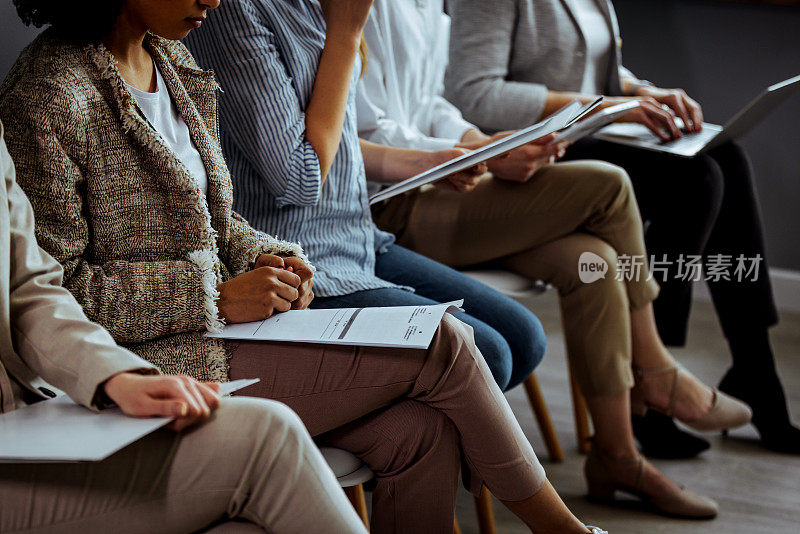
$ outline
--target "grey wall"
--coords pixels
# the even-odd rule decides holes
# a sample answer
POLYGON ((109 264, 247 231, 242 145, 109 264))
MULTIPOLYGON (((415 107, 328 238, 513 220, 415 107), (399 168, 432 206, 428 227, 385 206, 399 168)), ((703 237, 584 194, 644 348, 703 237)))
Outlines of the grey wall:
POLYGON ((40 30, 35 28, 29 28, 22 24, 11 1, 12 0, 0 0, 0 79, 3 79, 22 48, 35 37, 40 30))
MULTIPOLYGON (((723 122, 768 85, 800 73, 800 7, 786 7, 706 0, 614 0, 622 30, 624 63, 638 75, 664 87, 683 87, 703 105, 706 118, 711 122, 723 122)), ((767 253, 772 266, 800 270, 800 132, 800 93, 779 108, 742 140, 754 164, 766 231, 767 253)))
MULTIPOLYGON (((800 7, 794 8, 708 0, 614 0, 621 23, 624 42, 624 62, 637 74, 664 86, 683 87, 703 104, 707 119, 713 122, 723 122, 767 85, 800 73, 800 7)), ((800 94, 768 118, 742 141, 752 158, 756 172, 767 236, 768 255, 772 265, 800 271, 800 131, 800 94)), ((38 31, 21 25, 10 0, 0 0, 0 45, 0 78, 4 77, 19 51, 38 31)))

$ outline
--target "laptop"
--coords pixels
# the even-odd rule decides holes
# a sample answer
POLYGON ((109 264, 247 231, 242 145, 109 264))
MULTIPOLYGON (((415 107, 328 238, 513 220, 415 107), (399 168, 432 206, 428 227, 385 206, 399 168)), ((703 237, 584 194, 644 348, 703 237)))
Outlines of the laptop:
MULTIPOLYGON (((668 153, 683 157, 689 158, 727 142, 740 138, 756 125, 775 108, 784 102, 800 88, 800 75, 770 86, 742 109, 723 126, 704 122, 702 131, 695 133, 686 133, 679 139, 664 142, 643 125, 636 123, 614 123, 603 128, 594 134, 595 138, 610 142, 656 151, 668 153)), ((680 128, 682 124, 679 119, 676 122, 680 128)))

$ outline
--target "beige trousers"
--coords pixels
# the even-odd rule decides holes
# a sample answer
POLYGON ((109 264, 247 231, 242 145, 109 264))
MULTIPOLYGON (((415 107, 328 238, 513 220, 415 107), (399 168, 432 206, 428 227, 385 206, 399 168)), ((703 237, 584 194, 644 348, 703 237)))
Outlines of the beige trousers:
POLYGON ((196 532, 223 521, 213 532, 252 532, 340 534, 367 532, 298 417, 280 403, 250 398, 225 399, 209 421, 185 432, 158 431, 100 462, 76 464, 0 464, 0 532, 33 534, 184 533, 196 532))
POLYGON ((626 255, 643 259, 645 254, 641 219, 629 178, 622 168, 598 161, 578 161, 544 166, 527 183, 514 183, 488 177, 482 180, 474 191, 466 194, 434 188, 412 191, 373 208, 373 219, 382 229, 395 233, 399 244, 455 268, 494 262, 532 279, 541 279, 558 287, 570 365, 581 390, 588 397, 617 394, 632 387, 630 312, 653 301, 659 292, 656 282, 648 279, 648 268, 644 266, 639 277, 624 281, 616 279, 618 256, 626 255), (605 278, 584 284, 579 277, 579 258, 583 252, 591 252, 604 259, 610 268, 605 278))
POLYGON ((428 350, 417 350, 280 343, 231 342, 230 378, 259 376, 261 381, 244 392, 278 400, 290 406, 319 440, 351 452, 365 461, 376 474, 377 484, 373 494, 371 533, 452 533, 457 480, 462 463, 464 484, 476 494, 483 482, 499 499, 518 501, 533 496, 546 480, 543 470, 473 340, 470 327, 446 314, 428 350))

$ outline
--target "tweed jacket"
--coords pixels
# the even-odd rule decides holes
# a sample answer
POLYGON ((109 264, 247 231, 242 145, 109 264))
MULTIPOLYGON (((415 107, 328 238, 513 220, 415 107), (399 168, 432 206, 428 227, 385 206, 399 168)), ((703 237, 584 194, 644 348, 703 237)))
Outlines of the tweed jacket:
POLYGON ((80 306, 68 291, 61 286, 63 268, 38 246, 34 236, 34 218, 30 204, 15 179, 13 163, 2 138, 2 124, 0 124, 0 251, 0 413, 8 412, 25 403, 50 396, 55 386, 64 390, 77 402, 91 407, 97 399, 97 388, 111 376, 124 371, 155 372, 154 368, 132 353, 118 346, 105 330, 85 318, 80 306))
POLYGON ((282 241, 257 231, 232 210, 233 194, 230 177, 219 145, 216 100, 217 85, 212 72, 200 70, 184 45, 148 34, 145 41, 200 154, 208 175, 207 198, 184 166, 145 119, 123 81, 112 54, 102 45, 77 46, 63 41, 48 29, 25 48, 0 88, 0 118, 5 122, 8 148, 17 166, 18 181, 31 201, 37 220, 36 235, 40 244, 64 266, 64 283, 82 305, 88 317, 106 327, 117 341, 168 373, 186 373, 202 380, 227 380, 227 356, 224 341, 204 337, 205 331, 219 331, 222 325, 217 308, 217 284, 248 270, 261 252, 305 257, 298 244, 282 241))

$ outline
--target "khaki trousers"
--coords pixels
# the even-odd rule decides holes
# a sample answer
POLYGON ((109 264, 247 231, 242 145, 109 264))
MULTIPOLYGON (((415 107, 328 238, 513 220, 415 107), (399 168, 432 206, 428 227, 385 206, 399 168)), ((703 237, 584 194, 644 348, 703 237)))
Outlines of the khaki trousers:
POLYGON ((544 166, 527 183, 515 183, 487 177, 472 192, 465 194, 434 188, 413 191, 375 207, 372 216, 380 228, 395 233, 399 244, 457 269, 492 261, 531 279, 541 279, 557 287, 560 295, 566 342, 571 368, 581 390, 587 397, 618 394, 632 387, 630 312, 653 301, 658 293, 658 284, 648 278, 648 268, 644 266, 639 277, 627 281, 616 280, 618 257, 624 255, 645 258, 641 218, 629 178, 622 168, 598 161, 578 161, 544 166), (583 252, 591 252, 604 259, 610 268, 605 278, 584 284, 579 277, 579 258, 583 252))
POLYGON ((451 532, 455 506, 457 478, 463 461, 463 483, 476 494, 483 482, 499 499, 521 501, 537 493, 545 480, 544 471, 475 344, 469 326, 446 314, 428 350, 248 342, 231 343, 230 378, 259 376, 261 381, 246 390, 246 394, 276 399, 290 406, 319 440, 348 451, 363 459, 376 474, 377 484, 373 494, 372 533, 429 533, 451 532))
POLYGON ((229 521, 216 528, 213 532, 336 533, 362 533, 366 531, 298 417, 279 403, 250 398, 225 399, 208 422, 180 434, 161 429, 100 462, 76 464, 0 464, 0 532, 33 534, 182 533, 195 532, 232 518, 243 522, 229 521))

